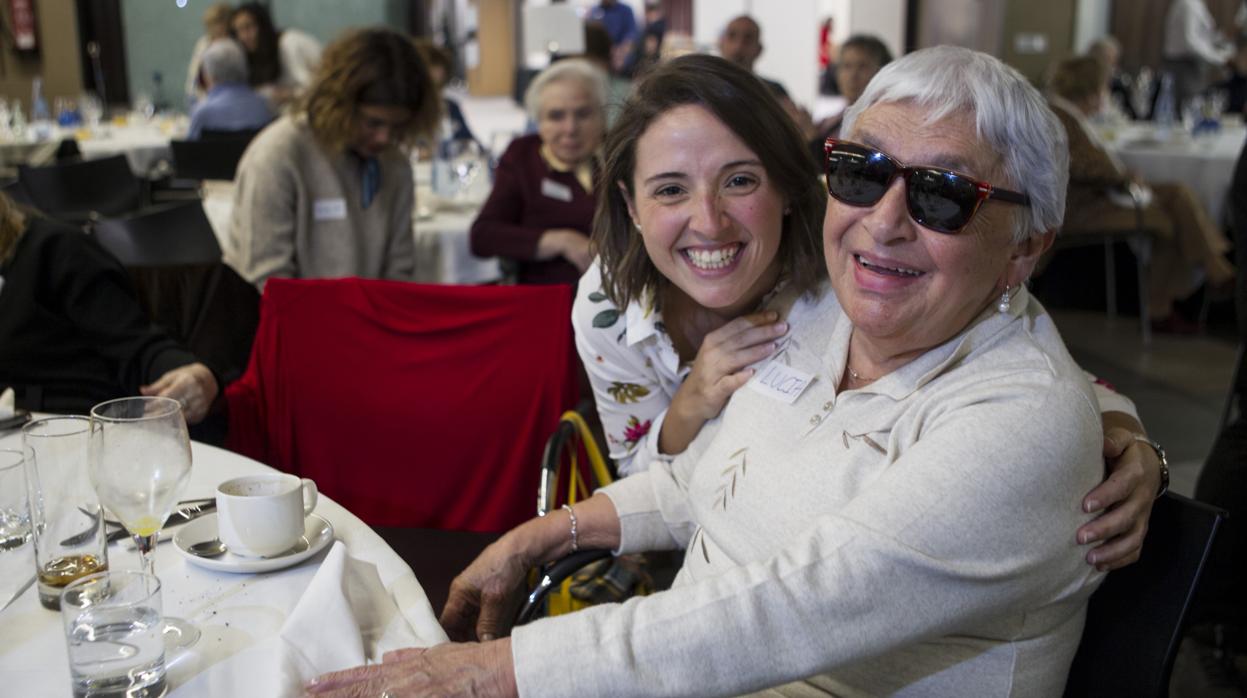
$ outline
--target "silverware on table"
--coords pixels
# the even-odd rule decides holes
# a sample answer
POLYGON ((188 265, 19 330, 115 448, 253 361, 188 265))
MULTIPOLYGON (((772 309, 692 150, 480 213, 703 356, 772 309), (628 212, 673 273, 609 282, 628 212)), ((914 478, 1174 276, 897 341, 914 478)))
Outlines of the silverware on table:
MULTIPOLYGON (((179 507, 173 511, 165 521, 162 528, 183 524, 210 512, 215 511, 216 503, 214 498, 204 498, 179 502, 179 507)), ((84 543, 93 536, 99 515, 88 511, 82 510, 92 521, 89 528, 64 540, 59 543, 63 546, 72 546, 84 543)), ((127 538, 130 534, 120 522, 105 518, 104 522, 106 526, 113 529, 106 534, 106 540, 110 543, 127 538)))

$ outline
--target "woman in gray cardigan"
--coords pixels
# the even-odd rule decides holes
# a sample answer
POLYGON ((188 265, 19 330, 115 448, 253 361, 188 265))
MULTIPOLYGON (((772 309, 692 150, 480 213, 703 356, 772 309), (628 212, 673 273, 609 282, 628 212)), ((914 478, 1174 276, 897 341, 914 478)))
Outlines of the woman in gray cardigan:
POLYGON ((276 121, 255 138, 239 163, 226 260, 242 276, 261 288, 269 277, 317 278, 353 276, 409 280, 415 267, 412 216, 414 189, 411 162, 398 147, 437 125, 441 103, 423 62, 409 38, 385 28, 349 31, 327 48, 301 109, 276 121))
POLYGON ((769 695, 1060 695, 1081 632, 1086 602, 1102 578, 1069 533, 1091 517, 1070 505, 1102 477, 1100 416, 1086 379, 1065 350, 1052 320, 1022 285, 1062 221, 1068 156, 1062 127, 1023 76, 989 56, 957 47, 920 50, 884 68, 846 117, 843 140, 827 144, 828 206, 822 234, 831 287, 798 301, 789 315, 792 331, 769 363, 760 367, 757 389, 738 391, 681 455, 611 485, 575 507, 523 524, 489 547, 455 582, 441 620, 452 638, 482 642, 400 651, 376 665, 323 676, 308 688, 321 695, 734 695, 763 690, 769 695), (684 548, 686 562, 670 591, 535 622, 505 638, 512 594, 528 567, 584 547, 618 551, 684 548))

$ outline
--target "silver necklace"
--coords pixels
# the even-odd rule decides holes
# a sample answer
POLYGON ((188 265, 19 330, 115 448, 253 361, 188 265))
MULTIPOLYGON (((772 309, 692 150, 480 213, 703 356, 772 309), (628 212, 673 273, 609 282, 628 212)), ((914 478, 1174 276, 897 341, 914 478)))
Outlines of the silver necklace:
POLYGON ((846 362, 846 368, 851 378, 856 381, 861 382, 872 382, 877 379, 868 377, 864 377, 859 374, 850 366, 849 367, 846 362))

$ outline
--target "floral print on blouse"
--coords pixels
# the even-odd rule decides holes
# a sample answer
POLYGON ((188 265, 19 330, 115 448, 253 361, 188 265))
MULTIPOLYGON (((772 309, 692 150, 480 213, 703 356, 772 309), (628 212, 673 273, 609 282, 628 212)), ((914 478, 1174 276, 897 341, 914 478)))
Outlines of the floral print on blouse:
POLYGON ((646 470, 658 454, 656 441, 662 418, 675 392, 688 373, 689 367, 680 365, 678 355, 662 324, 659 313, 635 303, 623 309, 617 308, 603 293, 599 266, 596 260, 580 281, 572 315, 578 351, 594 391, 597 410, 605 430, 610 456, 623 476, 646 470))

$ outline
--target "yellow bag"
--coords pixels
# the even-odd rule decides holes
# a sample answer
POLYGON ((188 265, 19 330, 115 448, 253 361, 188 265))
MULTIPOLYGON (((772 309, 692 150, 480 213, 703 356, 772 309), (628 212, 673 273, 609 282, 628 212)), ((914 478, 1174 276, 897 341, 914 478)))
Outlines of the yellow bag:
MULTIPOLYGON (((559 426, 548 442, 543 460, 543 477, 538 506, 541 515, 560 508, 560 482, 566 482, 565 503, 572 505, 589 497, 595 489, 611 483, 613 478, 593 435, 581 414, 573 410, 565 412, 561 417, 559 426), (587 459, 588 473, 582 473, 581 450, 587 459), (586 475, 595 480, 591 486, 586 480, 586 475)), ((548 601, 548 615, 558 615, 578 610, 588 604, 573 597, 570 592, 572 581, 570 577, 561 583, 559 589, 550 593, 548 601)))

